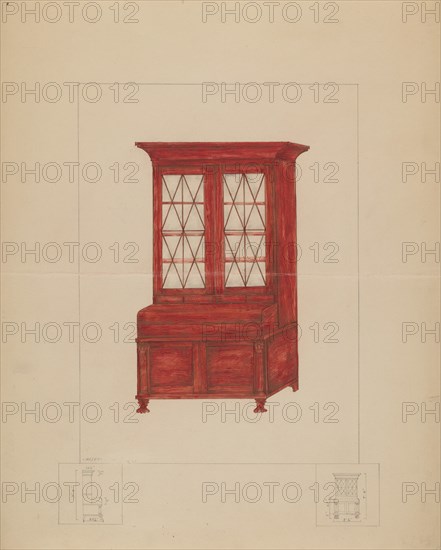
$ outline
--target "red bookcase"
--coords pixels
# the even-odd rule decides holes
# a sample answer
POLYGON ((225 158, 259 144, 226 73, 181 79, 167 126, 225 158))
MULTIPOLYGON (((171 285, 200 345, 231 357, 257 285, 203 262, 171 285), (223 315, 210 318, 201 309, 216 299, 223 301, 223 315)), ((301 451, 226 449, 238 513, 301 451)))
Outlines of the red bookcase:
POLYGON ((308 146, 285 142, 198 143, 162 143, 138 142, 137 146, 147 152, 153 164, 153 303, 138 312, 137 327, 138 387, 136 396, 140 413, 148 412, 149 399, 246 398, 256 400, 255 412, 265 412, 266 398, 288 386, 298 390, 296 236, 295 160, 308 146))

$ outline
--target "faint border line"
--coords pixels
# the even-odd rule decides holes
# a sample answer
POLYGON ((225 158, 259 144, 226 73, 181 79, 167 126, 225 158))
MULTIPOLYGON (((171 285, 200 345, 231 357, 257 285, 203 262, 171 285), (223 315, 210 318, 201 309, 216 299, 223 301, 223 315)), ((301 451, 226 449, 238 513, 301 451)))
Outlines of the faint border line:
POLYGON ((360 359, 361 354, 360 349, 360 343, 361 339, 360 332, 360 254, 360 204, 359 165, 360 161, 359 148, 359 83, 356 86, 356 146, 357 168, 357 250, 357 366, 358 370, 357 379, 357 396, 358 410, 357 414, 358 422, 358 461, 360 464, 361 454, 361 438, 360 433, 361 423, 360 418, 361 420, 361 384, 360 380, 361 376, 360 359))
MULTIPOLYGON (((359 198, 359 83, 343 83, 333 82, 338 86, 356 86, 356 137, 357 191, 356 195, 357 201, 357 306, 357 331, 358 335, 357 340, 357 460, 360 464, 360 446, 361 441, 360 430, 360 353, 360 241, 359 198)), ((81 100, 79 92, 77 95, 77 147, 78 165, 80 161, 80 104, 81 100)), ((159 86, 170 85, 197 86, 202 87, 205 82, 193 83, 142 83, 131 81, 135 84, 145 86, 159 86)), ((78 260, 78 296, 79 322, 81 327, 81 293, 80 254, 78 260)), ((80 174, 78 174, 78 242, 80 242, 80 174)), ((81 337, 79 340, 79 402, 81 407, 81 337)), ((80 414, 79 423, 79 460, 81 464, 81 427, 82 419, 80 414)), ((305 86, 325 83, 305 83, 295 82, 300 86, 305 86)), ((109 83, 93 81, 99 86, 110 85, 109 83)), ((85 83, 78 82, 79 86, 85 83)), ((257 84, 264 84, 259 82, 254 82, 257 84)), ((194 1, 203 1, 201 0, 191 0, 194 1)), ((155 0, 146 0, 149 1, 157 1, 155 0)), ((177 0, 168 0, 171 1, 179 1, 177 0)))
MULTIPOLYGON (((208 0, 136 0, 132 3, 146 2, 144 3, 179 3, 183 4, 193 2, 206 3, 208 0)), ((386 2, 397 3, 403 3, 404 0, 333 0, 337 4, 343 2, 365 3, 367 4, 375 2, 386 3, 386 2)), ((267 0, 225 0, 231 2, 248 3, 252 1, 259 3, 260 2, 269 1, 267 0)), ((295 0, 296 3, 302 2, 313 3, 314 0, 295 0)), ((115 0, 94 0, 99 3, 104 2, 115 2, 115 0)), ((39 4, 47 3, 54 0, 41 0, 39 4)), ((415 2, 422 3, 427 2, 427 0, 411 0, 415 2)), ((35 3, 35 0, 20 0, 20 2, 31 2, 35 3)), ((330 0, 315 0, 321 3, 326 3, 330 0)), ((61 4, 67 0, 55 0, 61 4)), ((284 3, 287 3, 292 0, 279 0, 284 3)), ((215 3, 220 3, 222 0, 215 0, 215 3)), ((3 3, 9 0, 0 0, 3 3)), ((272 0, 276 2, 278 0, 272 0)))
MULTIPOLYGON (((82 341, 81 332, 81 254, 78 254, 78 269, 77 278, 78 300, 78 320, 80 328, 80 333, 78 349, 78 398, 80 410, 82 404, 81 397, 81 384, 82 380, 81 373, 81 339, 82 341)), ((78 172, 77 204, 77 227, 78 243, 81 243, 81 226, 80 205, 81 191, 80 193, 81 181, 80 172, 78 172)), ((78 93, 77 98, 77 158, 78 166, 80 166, 80 98, 78 93)), ((82 460, 82 415, 81 411, 79 417, 78 429, 79 449, 78 447, 79 461, 81 464, 82 460)))

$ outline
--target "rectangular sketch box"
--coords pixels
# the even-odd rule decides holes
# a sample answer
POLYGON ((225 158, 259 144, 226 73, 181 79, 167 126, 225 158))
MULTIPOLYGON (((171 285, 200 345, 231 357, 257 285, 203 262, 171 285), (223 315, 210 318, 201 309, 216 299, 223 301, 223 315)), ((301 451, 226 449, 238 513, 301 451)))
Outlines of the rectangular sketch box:
POLYGON ((59 485, 62 490, 62 496, 59 502, 59 524, 71 524, 98 525, 102 524, 115 525, 123 523, 123 500, 122 496, 123 484, 123 470, 121 464, 103 463, 89 463, 59 463, 59 485))

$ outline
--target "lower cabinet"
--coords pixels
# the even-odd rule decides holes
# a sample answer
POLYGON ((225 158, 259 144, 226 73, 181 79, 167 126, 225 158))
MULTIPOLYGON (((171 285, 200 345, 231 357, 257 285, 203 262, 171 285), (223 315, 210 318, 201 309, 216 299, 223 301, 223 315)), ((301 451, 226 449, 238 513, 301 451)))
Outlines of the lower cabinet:
POLYGON ((250 341, 238 343, 202 342, 138 341, 138 389, 137 396, 140 406, 137 412, 148 412, 147 404, 150 398, 162 399, 171 398, 191 399, 196 398, 254 398, 257 403, 256 412, 264 412, 265 398, 288 386, 297 389, 297 364, 296 345, 284 332, 266 340, 250 341))

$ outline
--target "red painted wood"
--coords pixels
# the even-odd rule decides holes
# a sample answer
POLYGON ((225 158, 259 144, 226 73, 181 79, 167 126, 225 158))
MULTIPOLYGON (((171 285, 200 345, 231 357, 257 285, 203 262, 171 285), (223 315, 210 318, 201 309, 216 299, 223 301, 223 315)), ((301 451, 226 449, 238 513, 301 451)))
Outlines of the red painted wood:
POLYGON ((216 225, 213 225, 212 221, 217 214, 215 198, 216 187, 215 182, 217 175, 216 171, 212 167, 205 171, 205 186, 204 188, 205 206, 205 275, 206 293, 212 296, 215 294, 216 276, 215 278, 216 262, 216 252, 214 244, 217 240, 216 232, 216 225))
MULTIPOLYGON (((296 239, 295 158, 310 147, 286 142, 201 143, 157 143, 142 142, 135 144, 148 153, 153 161, 153 234, 154 304, 138 312, 138 412, 147 412, 150 397, 161 399, 224 398, 256 398, 256 412, 265 412, 265 398, 289 386, 298 390, 297 305, 296 266, 294 254, 296 239), (162 273, 163 256, 162 245, 162 175, 183 175, 204 174, 205 288, 163 288, 162 273), (265 174, 266 282, 264 286, 246 287, 226 287, 224 280, 224 218, 223 173, 253 173, 257 171, 265 174)), ((177 266, 193 265, 186 255, 177 266)), ((181 235, 182 231, 168 231, 167 235, 181 235)), ((171 260, 164 260, 164 266, 170 265, 171 260)), ((194 204, 185 198, 184 204, 194 204)), ((244 261, 252 265, 249 256, 244 261)))
POLYGON ((138 353, 138 394, 144 394, 148 393, 149 389, 148 382, 148 367, 147 363, 148 359, 148 346, 144 344, 138 344, 137 355, 138 353))
POLYGON ((160 294, 162 278, 162 267, 161 263, 162 251, 161 223, 162 217, 162 172, 153 164, 153 263, 154 267, 153 272, 153 290, 154 296, 160 294))
POLYGON ((297 345, 296 330, 286 326, 283 330, 278 333, 274 338, 269 340, 268 345, 268 355, 270 358, 270 369, 268 369, 268 390, 274 393, 280 388, 285 386, 294 380, 298 380, 297 345))
POLYGON ((197 342, 193 345, 194 369, 194 391, 198 393, 207 393, 207 381, 206 358, 206 344, 197 342))
POLYGON ((209 307, 205 304, 178 304, 174 305, 166 304, 161 304, 149 306, 143 309, 138 312, 138 325, 156 323, 171 322, 204 323, 235 322, 259 322, 270 316, 276 307, 275 306, 269 307, 260 303, 255 304, 249 303, 217 303, 209 305, 209 307))
POLYGON ((240 389, 244 391, 253 392, 253 378, 254 374, 253 363, 253 348, 251 344, 240 345, 232 343, 233 344, 218 346, 207 346, 207 384, 209 392, 227 391, 227 388, 234 390, 240 389))
POLYGON ((253 348, 254 356, 254 391, 256 395, 260 394, 264 395, 265 387, 266 386, 265 381, 266 346, 262 340, 257 340, 259 341, 254 342, 253 348))
POLYGON ((275 241, 277 245, 275 249, 277 268, 276 274, 277 284, 277 301, 279 305, 279 317, 281 326, 294 322, 297 315, 296 272, 296 212, 294 171, 294 165, 287 162, 279 162, 276 166, 276 175, 278 187, 276 195, 277 202, 276 207, 277 225, 275 241))
POLYGON ((190 391, 193 387, 193 367, 192 344, 179 343, 181 344, 174 343, 172 347, 166 343, 160 344, 152 344, 150 347, 150 364, 154 366, 151 370, 150 378, 151 384, 151 391, 154 393, 176 389, 182 391, 190 391))
POLYGON ((224 256, 225 248, 223 241, 224 216, 223 211, 223 188, 222 173, 218 165, 215 174, 215 188, 213 192, 214 206, 213 204, 214 215, 213 219, 214 223, 214 229, 213 233, 214 237, 214 241, 210 243, 210 249, 212 252, 214 260, 214 280, 215 298, 222 295, 224 292, 224 277, 222 264, 222 260, 224 256))
POLYGON ((278 159, 294 161, 300 153, 308 150, 309 146, 287 142, 167 142, 137 142, 136 146, 145 150, 150 156, 153 161, 179 161, 186 160, 195 161, 200 160, 217 162, 222 161, 234 161, 249 162, 274 161, 278 159))

